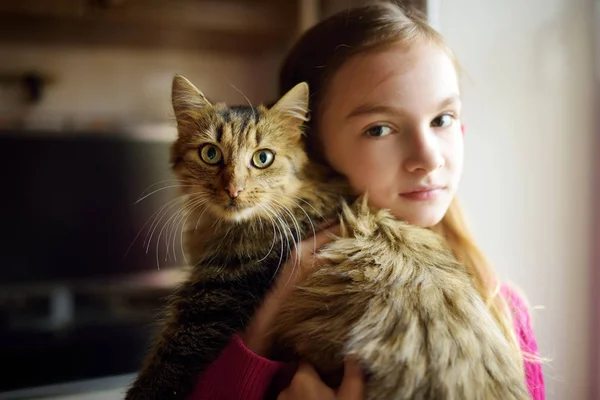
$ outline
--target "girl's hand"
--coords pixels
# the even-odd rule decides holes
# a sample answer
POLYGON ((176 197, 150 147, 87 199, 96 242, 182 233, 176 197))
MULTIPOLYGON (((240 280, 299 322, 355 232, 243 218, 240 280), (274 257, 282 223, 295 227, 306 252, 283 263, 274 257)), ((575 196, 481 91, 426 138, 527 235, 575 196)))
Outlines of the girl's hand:
POLYGON ((350 359, 345 362, 344 371, 344 376, 340 388, 336 392, 323 383, 315 369, 310 365, 305 363, 301 363, 288 388, 281 392, 277 399, 282 400, 360 400, 364 399, 365 384, 363 374, 360 367, 356 361, 350 359))
POLYGON ((275 281, 272 289, 265 297, 264 301, 251 320, 245 332, 239 334, 241 338, 247 348, 258 355, 266 356, 272 341, 268 336, 268 331, 276 316, 283 299, 291 292, 293 288, 317 266, 315 255, 321 247, 332 240, 331 235, 339 235, 339 224, 320 231, 299 243, 291 254, 287 262, 281 267, 282 269, 275 281))

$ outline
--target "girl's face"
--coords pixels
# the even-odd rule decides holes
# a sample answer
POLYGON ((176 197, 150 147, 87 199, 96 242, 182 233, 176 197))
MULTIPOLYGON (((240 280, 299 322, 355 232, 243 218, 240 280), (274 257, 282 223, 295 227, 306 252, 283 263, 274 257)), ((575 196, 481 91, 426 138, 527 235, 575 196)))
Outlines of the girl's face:
POLYGON ((325 156, 332 167, 346 176, 357 193, 368 192, 370 203, 379 208, 387 208, 398 218, 418 226, 429 227, 438 223, 446 212, 455 193, 461 176, 463 160, 463 143, 460 120, 461 105, 456 70, 451 60, 443 50, 436 46, 419 45, 408 48, 398 45, 379 52, 357 55, 344 64, 335 74, 329 85, 325 102, 318 121, 317 131, 325 156))

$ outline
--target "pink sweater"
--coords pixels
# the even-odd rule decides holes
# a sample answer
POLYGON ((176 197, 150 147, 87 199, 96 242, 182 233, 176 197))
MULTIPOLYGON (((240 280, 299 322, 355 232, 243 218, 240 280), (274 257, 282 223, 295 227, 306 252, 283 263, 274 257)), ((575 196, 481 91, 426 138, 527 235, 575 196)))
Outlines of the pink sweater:
MULTIPOLYGON (((263 400, 272 388, 271 383, 276 374, 284 374, 285 365, 259 356, 247 349, 238 336, 234 337, 219 358, 199 377, 193 393, 187 400, 263 400)), ((538 348, 532 328, 528 311, 521 297, 507 286, 503 286, 501 292, 508 301, 513 312, 514 324, 522 350, 531 354, 538 354, 538 348)), ((545 400, 544 380, 541 364, 526 361, 525 364, 527 384, 533 400, 545 400)))

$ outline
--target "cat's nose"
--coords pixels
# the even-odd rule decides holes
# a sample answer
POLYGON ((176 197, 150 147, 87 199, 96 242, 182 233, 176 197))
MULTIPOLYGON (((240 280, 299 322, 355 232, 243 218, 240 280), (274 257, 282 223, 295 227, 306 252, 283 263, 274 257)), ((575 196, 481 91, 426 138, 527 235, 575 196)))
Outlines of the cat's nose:
POLYGON ((239 193, 243 191, 244 187, 240 185, 236 185, 230 184, 225 189, 225 190, 231 199, 236 199, 239 195, 239 193))

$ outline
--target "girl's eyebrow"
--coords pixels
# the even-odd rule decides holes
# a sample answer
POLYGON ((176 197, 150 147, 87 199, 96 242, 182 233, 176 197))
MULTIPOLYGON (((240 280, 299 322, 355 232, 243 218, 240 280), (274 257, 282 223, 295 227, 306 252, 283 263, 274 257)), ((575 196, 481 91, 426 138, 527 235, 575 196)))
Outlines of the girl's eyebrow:
POLYGON ((350 119, 356 117, 373 114, 385 114, 390 115, 397 116, 402 114, 402 109, 382 104, 365 103, 355 108, 347 115, 346 119, 350 119))
MULTIPOLYGON (((402 108, 390 106, 385 104, 369 103, 364 103, 353 109, 346 117, 346 119, 367 115, 376 114, 384 114, 392 116, 400 116, 404 114, 404 110, 402 108)), ((458 93, 454 93, 439 102, 438 109, 444 108, 456 103, 460 103, 460 96, 458 93)))
POLYGON ((461 102, 460 95, 457 93, 453 93, 453 94, 447 97, 443 100, 440 103, 438 107, 441 109, 446 107, 455 103, 459 103, 461 102))

